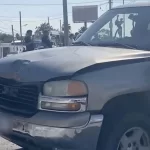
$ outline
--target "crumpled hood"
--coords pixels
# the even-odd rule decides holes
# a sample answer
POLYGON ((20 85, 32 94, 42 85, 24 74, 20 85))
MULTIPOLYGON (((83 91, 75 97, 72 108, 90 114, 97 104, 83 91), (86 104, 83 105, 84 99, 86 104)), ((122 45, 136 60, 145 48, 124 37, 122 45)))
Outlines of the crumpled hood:
POLYGON ((144 57, 150 54, 149 52, 132 50, 130 49, 126 49, 99 47, 74 46, 72 47, 65 47, 49 49, 40 50, 29 52, 19 54, 1 59, 0 62, 0 77, 9 78, 14 78, 19 77, 20 82, 30 82, 45 81, 49 79, 57 77, 73 75, 76 72, 86 67, 99 63, 123 59, 131 59, 135 58, 144 57), (15 77, 14 75, 15 72, 15 77))

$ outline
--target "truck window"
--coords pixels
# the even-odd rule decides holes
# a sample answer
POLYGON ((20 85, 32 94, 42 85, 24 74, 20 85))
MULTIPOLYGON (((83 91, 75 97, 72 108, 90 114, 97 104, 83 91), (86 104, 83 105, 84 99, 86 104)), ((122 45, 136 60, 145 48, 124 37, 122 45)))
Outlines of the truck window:
POLYGON ((149 28, 148 28, 150 21, 150 17, 146 15, 150 12, 150 11, 149 7, 138 7, 134 8, 123 8, 113 9, 107 12, 98 19, 77 41, 83 41, 92 45, 95 46, 101 45, 103 43, 107 44, 114 43, 118 43, 128 45, 130 45, 139 49, 149 50, 150 48, 150 35, 149 28))

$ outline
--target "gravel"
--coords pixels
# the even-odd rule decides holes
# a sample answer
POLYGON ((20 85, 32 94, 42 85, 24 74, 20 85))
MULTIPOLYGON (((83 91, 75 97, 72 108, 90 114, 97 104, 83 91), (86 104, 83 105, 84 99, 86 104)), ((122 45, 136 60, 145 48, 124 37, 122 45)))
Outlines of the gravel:
POLYGON ((7 141, 8 140, 4 140, 3 138, 0 138, 0 150, 19 150, 19 147, 12 143, 7 141))

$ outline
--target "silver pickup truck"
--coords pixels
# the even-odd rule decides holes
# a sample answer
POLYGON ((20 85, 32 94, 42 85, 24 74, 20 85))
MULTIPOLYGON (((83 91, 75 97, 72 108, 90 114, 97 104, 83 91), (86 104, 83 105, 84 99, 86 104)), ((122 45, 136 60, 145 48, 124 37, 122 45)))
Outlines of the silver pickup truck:
POLYGON ((24 53, 8 57, 0 60, 0 126, 1 136, 10 141, 22 147, 27 148, 62 150, 150 150, 150 51, 150 3, 141 3, 121 6, 108 11, 99 18, 72 46, 40 50, 24 53))

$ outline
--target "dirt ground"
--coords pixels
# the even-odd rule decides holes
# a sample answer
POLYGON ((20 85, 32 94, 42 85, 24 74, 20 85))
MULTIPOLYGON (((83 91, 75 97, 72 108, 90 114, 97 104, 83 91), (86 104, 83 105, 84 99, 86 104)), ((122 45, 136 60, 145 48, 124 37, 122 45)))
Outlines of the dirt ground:
POLYGON ((0 150, 19 150, 19 147, 15 145, 14 144, 7 141, 2 138, 0 138, 0 150))

